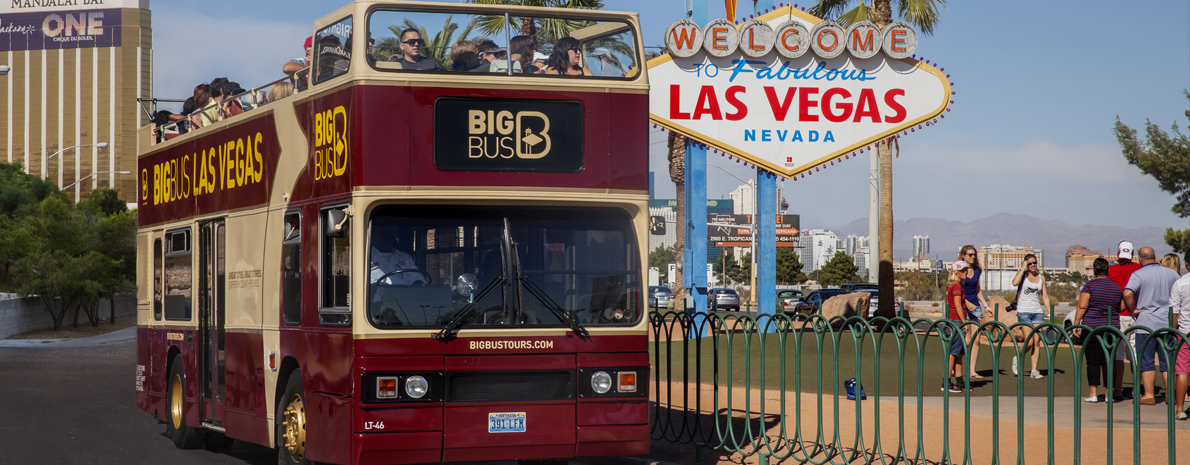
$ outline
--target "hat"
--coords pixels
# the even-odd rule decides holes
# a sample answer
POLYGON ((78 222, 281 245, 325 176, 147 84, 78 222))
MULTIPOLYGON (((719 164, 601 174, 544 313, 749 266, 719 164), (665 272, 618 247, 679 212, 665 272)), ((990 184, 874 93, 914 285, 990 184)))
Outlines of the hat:
POLYGON ((1118 246, 1119 250, 1118 254, 1118 258, 1132 260, 1134 257, 1134 248, 1133 244, 1129 241, 1121 241, 1118 246))
POLYGON ((954 262, 952 265, 952 271, 961 271, 967 268, 968 264, 967 266, 966 261, 961 260, 954 262))
POLYGON ((223 84, 223 94, 228 96, 233 95, 244 93, 245 91, 240 85, 240 84, 233 81, 230 81, 223 84))
POLYGON ((302 48, 308 48, 312 47, 313 37, 311 36, 306 39, 304 43, 304 47, 302 48))

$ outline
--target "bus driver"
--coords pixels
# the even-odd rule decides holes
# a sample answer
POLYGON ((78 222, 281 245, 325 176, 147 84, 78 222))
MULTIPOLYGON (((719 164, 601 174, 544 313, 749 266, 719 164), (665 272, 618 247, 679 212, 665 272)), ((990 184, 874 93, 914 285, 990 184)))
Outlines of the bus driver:
POLYGON ((419 271, 412 256, 398 249, 399 241, 395 236, 396 231, 386 228, 378 228, 373 235, 371 254, 370 283, 375 284, 383 278, 383 283, 391 285, 424 285, 428 284, 423 273, 419 271), (395 272, 399 270, 412 270, 409 272, 395 272))

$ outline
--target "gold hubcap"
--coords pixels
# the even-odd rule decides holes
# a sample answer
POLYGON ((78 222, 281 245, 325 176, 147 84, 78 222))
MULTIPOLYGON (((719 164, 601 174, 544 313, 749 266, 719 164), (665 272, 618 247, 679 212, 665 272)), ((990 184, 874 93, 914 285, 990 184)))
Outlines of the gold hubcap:
POLYGON ((170 394, 170 402, 171 420, 174 430, 180 430, 183 424, 183 410, 184 408, 182 388, 182 378, 179 374, 172 379, 170 394))
POLYGON ((289 404, 285 410, 283 423, 286 448, 293 459, 297 462, 301 462, 304 458, 305 438, 305 417, 304 404, 300 395, 294 394, 291 398, 289 404))

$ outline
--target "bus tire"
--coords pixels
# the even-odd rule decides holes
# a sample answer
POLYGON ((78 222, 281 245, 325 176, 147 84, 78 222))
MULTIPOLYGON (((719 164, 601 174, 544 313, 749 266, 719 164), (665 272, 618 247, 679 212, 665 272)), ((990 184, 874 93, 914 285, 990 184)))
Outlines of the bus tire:
POLYGON ((304 401, 304 392, 301 379, 300 369, 295 369, 290 375, 283 395, 278 401, 276 431, 276 441, 278 452, 278 465, 308 465, 312 463, 306 456, 305 442, 306 426, 306 419, 304 401))
POLYGON ((196 429, 185 424, 184 414, 185 410, 185 382, 182 357, 178 355, 174 359, 169 372, 168 383, 168 399, 169 403, 168 410, 167 431, 176 447, 180 449, 195 449, 202 446, 202 437, 196 429))

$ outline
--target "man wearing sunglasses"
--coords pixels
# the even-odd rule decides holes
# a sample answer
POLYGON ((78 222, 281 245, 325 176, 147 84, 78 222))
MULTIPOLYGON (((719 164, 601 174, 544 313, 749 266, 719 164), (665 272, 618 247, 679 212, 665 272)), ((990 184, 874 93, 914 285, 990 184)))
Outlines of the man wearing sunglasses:
POLYGON ((422 55, 422 50, 426 44, 416 29, 409 28, 402 31, 401 35, 400 48, 402 52, 402 56, 398 63, 402 64, 402 69, 409 70, 426 70, 443 71, 447 70, 436 59, 422 55))

